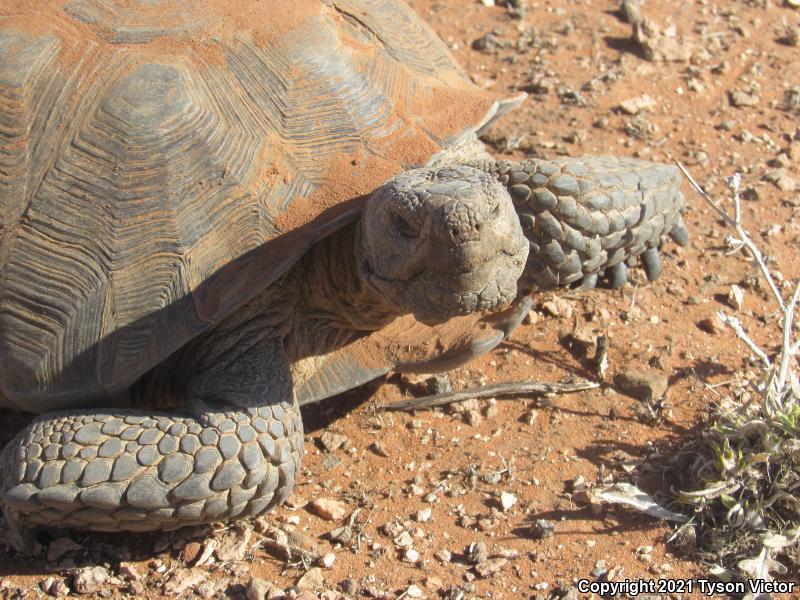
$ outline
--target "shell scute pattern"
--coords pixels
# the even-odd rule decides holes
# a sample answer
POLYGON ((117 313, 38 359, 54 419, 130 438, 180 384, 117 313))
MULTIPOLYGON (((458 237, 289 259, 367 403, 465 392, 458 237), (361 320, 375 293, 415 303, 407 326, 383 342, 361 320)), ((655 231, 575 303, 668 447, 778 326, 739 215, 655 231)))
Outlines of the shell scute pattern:
POLYGON ((423 164, 451 138, 474 126, 466 115, 487 111, 493 99, 470 84, 443 44, 409 8, 389 0, 319 2, 302 0, 299 15, 283 13, 279 0, 243 0, 236 12, 281 15, 284 25, 254 20, 225 29, 223 4, 164 1, 49 0, 37 8, 41 28, 31 31, 20 2, 0 27, 0 102, 4 104, 0 125, 0 263, 5 285, 0 290, 0 355, 11 358, 0 363, 0 404, 38 412, 80 406, 119 394, 153 366, 269 285, 322 234, 329 213, 284 249, 281 261, 271 255, 269 241, 286 232, 281 216, 303 202, 302 220, 310 224, 327 210, 368 191, 405 167, 423 164), (342 190, 328 190, 334 167, 342 190), (461 120, 450 112, 458 97, 461 120), (314 200, 321 190, 326 192, 325 202, 314 200))

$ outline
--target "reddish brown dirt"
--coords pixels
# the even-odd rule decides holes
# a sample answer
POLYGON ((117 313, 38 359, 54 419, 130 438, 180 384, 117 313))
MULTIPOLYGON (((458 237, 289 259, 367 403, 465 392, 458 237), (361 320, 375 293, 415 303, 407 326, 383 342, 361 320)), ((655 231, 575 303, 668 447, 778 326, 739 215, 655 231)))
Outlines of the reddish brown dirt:
MULTIPOLYGON (((706 575, 707 569, 666 544, 671 528, 628 510, 587 506, 573 491, 574 481, 630 480, 625 467, 642 462, 650 465, 631 477, 654 494, 671 487, 660 472, 665 459, 729 392, 729 382, 754 369, 750 354, 728 329, 709 333, 700 323, 721 309, 734 313, 726 298, 733 283, 746 290, 739 316, 750 334, 770 352, 777 350, 776 313, 748 260, 725 252, 726 229, 686 184, 691 241, 687 248, 665 247, 663 275, 651 285, 638 272, 622 291, 580 291, 537 297, 533 318, 494 353, 450 375, 456 387, 520 379, 550 381, 594 375, 584 356, 564 340, 575 327, 607 334, 610 344, 608 381, 626 367, 649 368, 668 376, 670 384, 662 421, 650 422, 641 403, 609 387, 543 401, 525 397, 481 406, 479 417, 430 410, 414 415, 381 412, 379 407, 408 393, 402 379, 395 376, 306 410, 307 444, 301 481, 289 506, 279 509, 268 522, 292 526, 321 553, 334 552, 336 563, 322 571, 322 589, 333 590, 342 580, 354 579, 358 597, 416 597, 410 586, 420 587, 423 597, 468 598, 545 598, 555 588, 567 589, 603 562, 616 578, 666 579, 706 575), (326 521, 303 506, 317 497, 343 501, 361 538, 350 548, 323 539, 348 520, 326 521), (462 557, 468 545, 483 541, 491 555, 509 558, 493 577, 474 577, 462 557), (381 526, 396 520, 409 532, 420 561, 410 564, 381 526), (347 444, 332 452, 323 452, 319 437, 328 429, 347 436, 347 444), (555 522, 555 535, 535 540, 529 526, 540 517, 555 522), (500 508, 500 492, 513 492, 518 502, 505 513, 500 508), (425 507, 431 508, 431 521, 419 523, 414 516, 425 507), (441 549, 454 553, 447 564, 436 557, 441 549), (566 302, 555 307, 546 303, 557 295, 566 302)), ((522 90, 533 92, 522 108, 505 118, 487 137, 498 155, 512 157, 596 154, 605 153, 684 163, 711 193, 725 198, 724 177, 738 171, 744 174, 746 226, 787 285, 799 276, 800 197, 787 178, 783 190, 761 178, 785 163, 787 177, 800 179, 800 67, 796 45, 800 12, 776 0, 723 2, 666 0, 646 3, 642 13, 666 31, 673 25, 680 44, 662 43, 664 51, 688 49, 688 61, 651 60, 631 38, 631 27, 620 18, 616 1, 531 0, 522 19, 512 18, 506 8, 462 0, 410 1, 449 45, 475 82, 510 95, 522 90), (621 103, 645 95, 653 99, 650 108, 635 116, 619 109, 621 103), (472 42, 493 31, 502 47, 490 52, 473 49, 472 42)), ((90 551, 73 555, 79 564, 107 560, 114 573, 114 554, 140 556, 140 597, 170 596, 161 584, 184 573, 181 536, 74 536, 90 551)), ((196 567, 217 589, 216 596, 242 597, 250 576, 261 577, 288 591, 311 564, 284 562, 257 548, 241 563, 196 567)), ((63 567, 0 553, 0 597, 36 597, 39 583, 48 577, 71 582, 63 567)), ((105 584, 103 595, 123 593, 127 584, 105 584)))

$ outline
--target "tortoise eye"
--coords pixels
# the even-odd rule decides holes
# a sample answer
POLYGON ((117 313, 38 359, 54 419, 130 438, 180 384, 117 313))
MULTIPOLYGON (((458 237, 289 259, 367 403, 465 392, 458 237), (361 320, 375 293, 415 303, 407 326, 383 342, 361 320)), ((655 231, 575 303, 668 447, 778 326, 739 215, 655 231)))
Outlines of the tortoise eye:
POLYGON ((399 214, 395 214, 393 218, 393 225, 402 237, 407 238, 414 238, 418 237, 418 232, 416 228, 407 218, 399 214))

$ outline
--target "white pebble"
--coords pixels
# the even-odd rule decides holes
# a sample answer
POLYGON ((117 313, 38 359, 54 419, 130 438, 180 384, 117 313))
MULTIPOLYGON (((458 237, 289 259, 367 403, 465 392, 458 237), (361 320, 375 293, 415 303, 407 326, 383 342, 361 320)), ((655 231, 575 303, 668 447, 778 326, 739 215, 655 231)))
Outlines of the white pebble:
POLYGON ((409 548, 405 551, 403 560, 406 562, 412 563, 416 563, 419 561, 420 555, 418 551, 413 548, 409 548))
POLYGON ((325 553, 320 559, 320 565, 324 568, 328 569, 332 568, 336 560, 336 555, 333 553, 325 553))
POLYGON ((507 511, 517 503, 517 496, 510 492, 502 492, 500 497, 501 505, 503 511, 507 511))
POLYGON ((409 598, 422 598, 423 594, 422 590, 417 586, 412 584, 412 585, 408 587, 405 591, 405 596, 409 598))

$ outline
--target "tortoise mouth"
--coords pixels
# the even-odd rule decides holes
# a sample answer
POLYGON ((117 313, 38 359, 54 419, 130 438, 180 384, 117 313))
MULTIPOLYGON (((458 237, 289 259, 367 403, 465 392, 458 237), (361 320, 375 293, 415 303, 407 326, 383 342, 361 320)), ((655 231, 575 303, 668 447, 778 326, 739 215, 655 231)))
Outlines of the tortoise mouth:
POLYGON ((366 279, 372 288, 376 291, 390 304, 403 313, 411 313, 419 321, 427 325, 437 325, 457 316, 462 316, 477 312, 494 312, 508 307, 517 295, 517 281, 523 270, 525 259, 518 254, 510 254, 505 252, 467 271, 460 273, 445 273, 427 269, 408 279, 396 279, 380 277, 365 265, 366 279))

